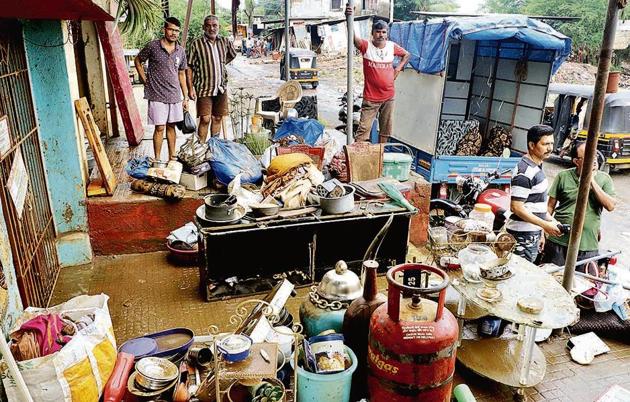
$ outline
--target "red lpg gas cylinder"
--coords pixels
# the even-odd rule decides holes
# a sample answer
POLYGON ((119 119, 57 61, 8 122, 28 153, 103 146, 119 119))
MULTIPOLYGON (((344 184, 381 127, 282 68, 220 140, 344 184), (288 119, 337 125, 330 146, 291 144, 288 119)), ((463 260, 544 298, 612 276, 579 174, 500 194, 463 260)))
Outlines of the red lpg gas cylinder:
POLYGON ((449 283, 448 275, 442 270, 434 267, 417 264, 402 264, 392 268, 387 272, 388 290, 388 302, 377 309, 371 317, 368 345, 368 388, 371 402, 450 401, 453 375, 456 361, 456 344, 458 336, 458 324, 451 312, 444 308, 446 289, 449 283), (421 287, 409 286, 396 281, 396 276, 399 272, 412 279, 414 274, 435 274, 443 280, 440 284, 421 287), (438 302, 419 297, 439 293, 438 302), (411 299, 401 297, 403 294, 411 299))

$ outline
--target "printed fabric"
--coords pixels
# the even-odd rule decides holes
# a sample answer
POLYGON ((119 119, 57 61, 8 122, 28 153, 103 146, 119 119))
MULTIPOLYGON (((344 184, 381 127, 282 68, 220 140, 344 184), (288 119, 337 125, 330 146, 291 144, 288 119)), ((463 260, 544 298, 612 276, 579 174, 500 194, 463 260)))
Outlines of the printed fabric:
POLYGON ((438 138, 435 155, 454 155, 456 152, 461 139, 468 133, 475 130, 479 132, 479 122, 476 120, 441 120, 438 130, 438 138))

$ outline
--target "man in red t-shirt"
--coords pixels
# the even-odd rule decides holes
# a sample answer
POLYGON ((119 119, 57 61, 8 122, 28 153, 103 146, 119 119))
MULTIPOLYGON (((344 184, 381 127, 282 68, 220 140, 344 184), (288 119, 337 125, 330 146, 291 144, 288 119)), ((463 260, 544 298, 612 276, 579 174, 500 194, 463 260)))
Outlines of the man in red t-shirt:
MULTIPOLYGON (((355 46, 359 49, 363 56, 364 90, 360 121, 355 137, 355 141, 369 141, 369 134, 374 120, 379 114, 379 139, 381 143, 386 142, 391 134, 394 97, 395 93, 394 82, 400 72, 408 61, 410 56, 408 52, 393 42, 387 40, 388 32, 388 26, 384 21, 380 20, 374 22, 372 26, 372 41, 361 39, 355 32, 354 39, 355 46), (394 56, 400 57, 401 61, 394 70, 393 66, 394 56)), ((347 3, 345 12, 347 16, 352 15, 353 10, 347 3)))

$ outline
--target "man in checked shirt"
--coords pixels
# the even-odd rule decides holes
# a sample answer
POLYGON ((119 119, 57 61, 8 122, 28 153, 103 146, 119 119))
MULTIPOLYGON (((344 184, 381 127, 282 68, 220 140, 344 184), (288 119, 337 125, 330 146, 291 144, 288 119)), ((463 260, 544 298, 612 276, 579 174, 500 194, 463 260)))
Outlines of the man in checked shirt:
POLYGON ((209 126, 212 137, 218 136, 221 128, 222 118, 228 114, 228 103, 227 84, 228 80, 226 64, 230 63, 237 55, 232 43, 228 39, 219 35, 219 22, 217 17, 211 14, 205 18, 203 27, 204 35, 196 40, 191 44, 188 56, 188 64, 187 77, 190 90, 190 98, 197 101, 197 114, 200 120, 198 134, 202 142, 206 142, 209 126))

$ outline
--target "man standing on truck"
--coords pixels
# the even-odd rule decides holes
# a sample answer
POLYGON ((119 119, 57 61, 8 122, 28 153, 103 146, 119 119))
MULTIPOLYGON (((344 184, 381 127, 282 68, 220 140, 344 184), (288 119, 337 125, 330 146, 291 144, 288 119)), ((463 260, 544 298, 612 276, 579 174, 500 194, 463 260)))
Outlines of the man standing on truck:
POLYGON ((548 182, 542 168, 542 162, 552 154, 554 142, 553 135, 554 131, 552 127, 545 125, 535 125, 527 131, 527 145, 528 151, 520 160, 514 170, 511 183, 511 210, 512 214, 507 225, 507 231, 514 236, 517 242, 514 253, 533 263, 544 246, 544 240, 543 231, 550 236, 558 236, 562 234, 558 222, 547 212, 548 193, 548 182))
POLYGON ((141 81, 144 85, 145 97, 148 101, 148 125, 154 125, 153 143, 155 160, 160 160, 163 138, 166 130, 168 150, 168 159, 175 158, 176 133, 174 124, 183 120, 183 110, 187 110, 188 104, 188 90, 185 73, 187 66, 187 61, 184 49, 177 43, 180 32, 180 21, 173 17, 167 17, 163 27, 163 37, 148 43, 133 60, 141 81), (143 64, 148 60, 148 71, 146 74, 143 64))
MULTIPOLYGON (((394 81, 407 63, 410 57, 408 52, 393 42, 387 40, 388 34, 388 25, 380 19, 372 24, 372 39, 368 41, 361 38, 354 32, 354 45, 363 54, 364 90, 360 121, 355 137, 356 141, 369 141, 370 131, 374 120, 379 114, 379 142, 383 143, 387 142, 392 130, 393 120, 393 109, 395 90, 394 81), (400 63, 393 69, 394 56, 401 57, 400 63)), ((345 15, 350 17, 353 13, 353 8, 346 3, 345 15)), ((350 111, 353 105, 348 105, 350 111)))
MULTIPOLYGON (((612 179, 608 174, 598 170, 597 157, 592 166, 593 171, 588 202, 578 254, 578 260, 590 258, 599 255, 598 243, 600 231, 601 216, 602 210, 613 211, 615 207, 615 192, 612 179)), ((571 149, 571 156, 575 167, 561 172, 556 176, 549 191, 548 212, 562 224, 572 224, 577 200, 580 176, 583 168, 583 162, 585 150, 585 143, 579 143, 571 149)), ((549 236, 545 244, 542 262, 555 264, 564 267, 570 234, 566 233, 561 236, 549 236)))

